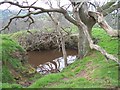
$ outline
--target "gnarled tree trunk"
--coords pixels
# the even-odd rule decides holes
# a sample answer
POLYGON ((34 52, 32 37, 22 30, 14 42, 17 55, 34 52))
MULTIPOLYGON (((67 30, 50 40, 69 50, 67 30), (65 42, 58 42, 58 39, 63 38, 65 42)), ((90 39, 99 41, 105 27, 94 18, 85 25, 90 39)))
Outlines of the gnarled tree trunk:
MULTIPOLYGON (((82 21, 83 18, 81 18, 80 13, 80 8, 82 10, 86 10, 86 9, 82 7, 83 4, 85 8, 85 4, 86 4, 84 1, 83 3, 76 6, 75 7, 74 11, 75 15, 74 13, 75 17, 75 18, 77 21, 78 26, 79 30, 79 38, 78 37, 80 43, 82 41, 80 39, 82 39, 84 43, 84 41, 87 43, 83 45, 83 42, 82 44, 83 48, 78 50, 82 50, 81 51, 84 52, 83 50, 85 50, 85 46, 86 45, 86 46, 89 45, 87 49, 86 50, 87 52, 88 48, 97 50, 101 52, 107 59, 109 59, 113 60, 119 64, 120 64, 119 60, 117 59, 119 58, 117 58, 112 55, 107 53, 104 49, 97 45, 93 43, 93 41, 91 37, 90 30, 89 32, 90 28, 90 25, 88 25, 87 24, 90 18, 89 17, 91 16, 89 16, 87 11, 84 11, 85 15, 87 16, 86 19, 84 18, 86 20, 82 21), (82 34, 81 33, 83 32, 85 38, 82 37, 82 34), (81 36, 82 38, 80 38, 81 36)), ((93 25, 96 23, 91 24, 91 25, 91 27, 93 27, 92 24, 93 25)))
MULTIPOLYGON (((75 14, 74 15, 76 19, 76 20, 80 20, 77 18, 80 18, 82 22, 86 25, 89 31, 88 31, 91 36, 92 27, 95 25, 96 22, 94 18, 90 16, 89 17, 87 4, 88 3, 84 2, 82 4, 81 2, 81 7, 79 9, 79 16, 77 16, 76 12, 78 11, 75 11, 77 7, 78 8, 80 6, 74 6, 74 10, 73 10, 75 14)), ((79 34, 78 39, 78 58, 82 59, 83 57, 87 55, 87 54, 90 50, 89 42, 88 42, 87 38, 84 33, 80 26, 78 24, 78 30, 79 34)), ((79 21, 76 22, 79 23, 79 21)))

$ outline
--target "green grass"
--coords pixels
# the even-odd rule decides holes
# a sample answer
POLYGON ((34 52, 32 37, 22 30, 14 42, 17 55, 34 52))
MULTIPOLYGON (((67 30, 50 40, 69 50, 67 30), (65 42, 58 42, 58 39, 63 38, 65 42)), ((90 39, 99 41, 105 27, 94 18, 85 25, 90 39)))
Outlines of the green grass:
POLYGON ((18 58, 15 58, 11 56, 12 53, 17 51, 22 52, 24 52, 24 49, 16 42, 12 40, 9 36, 3 35, 2 38, 2 46, 0 48, 2 49, 0 49, 2 53, 2 61, 4 64, 4 66, 7 62, 11 63, 14 68, 17 68, 21 66, 21 64, 22 63, 18 62, 19 61, 18 58))
POLYGON ((48 84, 49 83, 58 81, 62 78, 64 77, 60 74, 49 74, 51 75, 47 75, 37 81, 28 88, 41 88, 48 84))
POLYGON ((2 45, 0 45, 0 51, 2 54, 1 55, 2 59, 1 58, 0 60, 2 60, 2 64, 3 62, 2 69, 2 82, 6 83, 10 82, 8 83, 13 82, 14 82, 13 75, 11 73, 10 68, 19 69, 17 70, 23 69, 22 63, 20 62, 19 58, 15 57, 12 56, 12 53, 17 51, 22 52, 24 52, 24 50, 18 43, 14 41, 7 35, 1 35, 1 37, 0 37, 2 40, 2 45))
POLYGON ((2 87, 0 87, 5 89, 3 90, 9 90, 7 89, 12 88, 14 90, 19 89, 17 88, 22 88, 22 86, 18 84, 12 84, 6 83, 2 83, 2 87))
MULTIPOLYGON (((54 74, 50 74, 39 79, 34 83, 30 86, 27 88, 45 88, 43 87, 50 88, 110 88, 118 86, 118 66, 115 62, 111 60, 107 61, 106 59, 100 52, 93 50, 88 56, 81 60, 77 60, 72 64, 67 67, 60 73, 54 74), (82 75, 83 71, 85 73, 82 75)), ((105 31, 99 28, 94 28, 93 31, 93 37, 98 38, 99 38, 99 43, 97 44, 104 48, 107 52, 116 56, 117 56, 118 50, 118 39, 116 38, 112 38, 107 35, 105 31)))
POLYGON ((93 31, 93 33, 92 33, 94 37, 98 38, 99 39, 100 39, 99 45, 103 47, 105 50, 111 54, 117 54, 118 52, 118 38, 112 38, 107 34, 106 33, 103 29, 98 28, 94 28, 93 31))

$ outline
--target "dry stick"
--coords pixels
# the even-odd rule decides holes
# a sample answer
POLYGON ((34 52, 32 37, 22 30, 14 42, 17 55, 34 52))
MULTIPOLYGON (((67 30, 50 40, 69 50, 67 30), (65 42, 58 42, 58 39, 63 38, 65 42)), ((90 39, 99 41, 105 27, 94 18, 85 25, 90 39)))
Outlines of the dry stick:
POLYGON ((115 60, 113 61, 117 62, 120 66, 120 63, 118 59, 119 58, 117 58, 114 56, 110 54, 109 54, 102 48, 98 45, 94 44, 92 38, 91 40, 91 36, 89 34, 87 26, 82 22, 79 16, 79 14, 78 9, 76 13, 79 26, 81 27, 86 37, 87 38, 91 49, 94 49, 101 52, 107 59, 115 60))

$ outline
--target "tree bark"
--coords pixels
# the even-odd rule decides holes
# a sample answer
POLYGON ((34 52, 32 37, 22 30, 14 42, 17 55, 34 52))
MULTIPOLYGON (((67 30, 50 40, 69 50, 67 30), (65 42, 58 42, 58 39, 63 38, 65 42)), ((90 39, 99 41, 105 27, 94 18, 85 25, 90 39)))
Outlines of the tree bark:
POLYGON ((64 65, 67 66, 68 65, 67 60, 67 53, 65 47, 65 38, 61 32, 61 40, 62 50, 64 61, 64 65))
MULTIPOLYGON (((78 15, 76 9, 76 7, 79 7, 77 6, 74 7, 74 11, 75 15, 74 13, 75 19, 76 19, 78 24, 79 24, 79 18, 80 18, 83 23, 87 26, 89 34, 91 35, 89 36, 93 36, 91 34, 92 28, 95 24, 96 22, 94 18, 90 16, 89 17, 88 10, 87 3, 83 2, 85 3, 81 4, 81 6, 78 11, 79 13, 79 17, 78 15)), ((88 42, 87 38, 84 33, 82 29, 79 25, 77 25, 78 27, 78 34, 79 32, 78 41, 78 58, 82 59, 83 57, 87 55, 87 54, 90 50, 89 42, 88 42)))
MULTIPOLYGON (((88 29, 86 25, 82 22, 80 18, 78 18, 79 23, 78 21, 80 28, 81 26, 81 31, 82 29, 89 43, 89 45, 91 49, 95 49, 95 50, 99 51, 108 59, 114 60, 116 62, 120 65, 120 63, 118 59, 119 58, 117 58, 112 55, 107 53, 104 49, 99 46, 94 44, 92 39, 88 31, 88 29)), ((76 12, 77 17, 78 15, 78 13, 76 12)))
POLYGON ((82 59, 84 55, 84 49, 83 51, 84 47, 83 45, 84 39, 83 37, 84 33, 82 32, 80 27, 78 27, 78 33, 79 31, 78 35, 79 33, 78 38, 78 58, 82 59))

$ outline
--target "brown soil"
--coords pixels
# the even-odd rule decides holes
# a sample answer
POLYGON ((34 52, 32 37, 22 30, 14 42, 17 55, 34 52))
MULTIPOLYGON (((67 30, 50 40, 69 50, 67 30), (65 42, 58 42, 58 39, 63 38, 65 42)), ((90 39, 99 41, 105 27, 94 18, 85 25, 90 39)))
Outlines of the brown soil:
POLYGON ((97 67, 93 66, 92 65, 92 61, 88 62, 86 65, 86 69, 80 71, 76 76, 77 77, 83 77, 89 80, 91 80, 90 74, 92 74, 93 73, 95 68, 97 67), (89 72, 88 73, 88 71, 89 71, 89 72))

